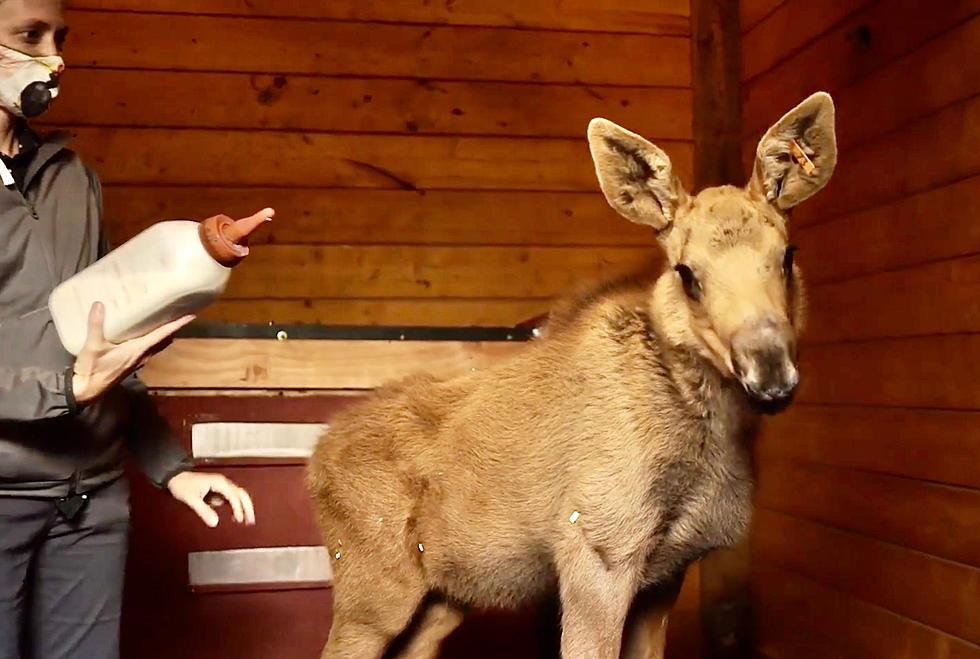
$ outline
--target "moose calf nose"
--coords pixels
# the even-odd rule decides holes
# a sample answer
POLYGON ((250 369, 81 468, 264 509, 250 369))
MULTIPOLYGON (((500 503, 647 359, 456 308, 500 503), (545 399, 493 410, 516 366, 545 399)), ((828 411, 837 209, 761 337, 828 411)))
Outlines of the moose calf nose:
POLYGON ((793 360, 794 348, 794 336, 789 324, 769 318, 747 324, 734 335, 732 341, 732 358, 735 374, 749 394, 756 399, 766 402, 786 400, 792 395, 799 383, 799 372, 793 360))

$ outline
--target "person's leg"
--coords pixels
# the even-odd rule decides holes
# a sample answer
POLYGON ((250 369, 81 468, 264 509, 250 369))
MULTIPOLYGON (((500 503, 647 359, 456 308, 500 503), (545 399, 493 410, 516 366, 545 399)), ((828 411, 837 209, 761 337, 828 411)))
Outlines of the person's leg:
POLYGON ((31 611, 31 629, 32 659, 119 659, 119 629, 129 516, 128 487, 123 478, 106 487, 90 494, 86 506, 72 522, 59 518, 52 526, 37 556, 34 593, 31 611))
POLYGON ((50 500, 13 497, 0 497, 0 659, 18 659, 27 653, 24 651, 26 610, 30 597, 31 566, 33 557, 54 514, 54 506, 50 500))

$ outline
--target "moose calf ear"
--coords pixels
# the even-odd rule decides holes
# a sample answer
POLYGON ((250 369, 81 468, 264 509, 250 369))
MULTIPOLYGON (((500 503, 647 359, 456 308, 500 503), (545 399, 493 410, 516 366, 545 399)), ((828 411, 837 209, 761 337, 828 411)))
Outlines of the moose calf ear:
POLYGON ((673 221, 676 209, 687 196, 682 186, 673 174, 670 160, 662 150, 640 136, 602 118, 594 118, 588 126, 588 139, 600 186, 609 204, 623 216, 634 222, 651 226, 658 231, 665 229, 673 221))
POLYGON ((835 128, 835 109, 831 96, 824 92, 816 92, 786 114, 767 131, 758 144, 755 162, 749 188, 762 194, 772 204, 782 210, 790 209, 814 194, 826 185, 834 170, 837 159, 835 128))

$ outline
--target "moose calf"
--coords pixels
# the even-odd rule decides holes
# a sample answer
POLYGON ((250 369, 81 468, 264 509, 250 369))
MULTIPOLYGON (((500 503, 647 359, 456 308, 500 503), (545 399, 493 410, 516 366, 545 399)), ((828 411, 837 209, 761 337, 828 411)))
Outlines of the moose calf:
POLYGON ((711 550, 733 544, 744 535, 750 515, 752 485, 748 439, 760 411, 774 411, 788 403, 797 385, 796 344, 804 304, 802 284, 787 233, 788 211, 826 185, 836 163, 833 102, 826 93, 816 93, 779 120, 761 139, 751 179, 745 188, 720 186, 689 196, 674 173, 667 155, 648 141, 602 118, 589 123, 588 139, 602 191, 612 207, 629 220, 652 227, 670 265, 649 284, 610 283, 555 311, 542 338, 508 361, 447 381, 419 374, 387 388, 337 419, 315 450, 307 475, 335 578, 334 620, 324 659, 376 659, 412 623, 401 657, 415 659, 436 657, 441 640, 459 624, 465 607, 510 607, 557 591, 561 601, 562 655, 565 659, 614 659, 622 655, 662 658, 667 613, 685 567, 711 550), (640 593, 658 609, 629 612, 640 593))

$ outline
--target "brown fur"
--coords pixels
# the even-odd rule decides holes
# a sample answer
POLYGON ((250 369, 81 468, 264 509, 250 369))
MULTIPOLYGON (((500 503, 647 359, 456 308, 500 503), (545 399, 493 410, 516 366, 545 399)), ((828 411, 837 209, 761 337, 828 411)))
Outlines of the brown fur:
MULTIPOLYGON (((755 324, 761 313, 772 320, 763 333, 790 359, 802 299, 797 272, 788 286, 779 267, 787 241, 784 211, 760 192, 765 184, 756 177, 747 188, 717 187, 690 198, 673 178, 665 155, 643 139, 599 119, 589 129, 602 188, 611 204, 631 219, 657 229, 670 265, 689 264, 703 276, 703 296, 689 300, 677 274, 670 268, 646 283, 622 280, 602 286, 555 311, 544 337, 510 360, 447 382, 420 374, 389 387, 337 419, 314 453, 307 476, 335 574, 335 617, 325 659, 376 659, 414 617, 414 635, 399 657, 432 657, 467 607, 512 607, 558 591, 562 602, 562 655, 567 659, 620 657, 621 646, 632 657, 662 657, 665 616, 686 566, 712 549, 733 544, 744 534, 750 516, 751 472, 747 441, 757 418, 735 373, 740 336, 756 339, 755 324)), ((813 156, 825 181, 834 163, 813 146, 813 156)))

